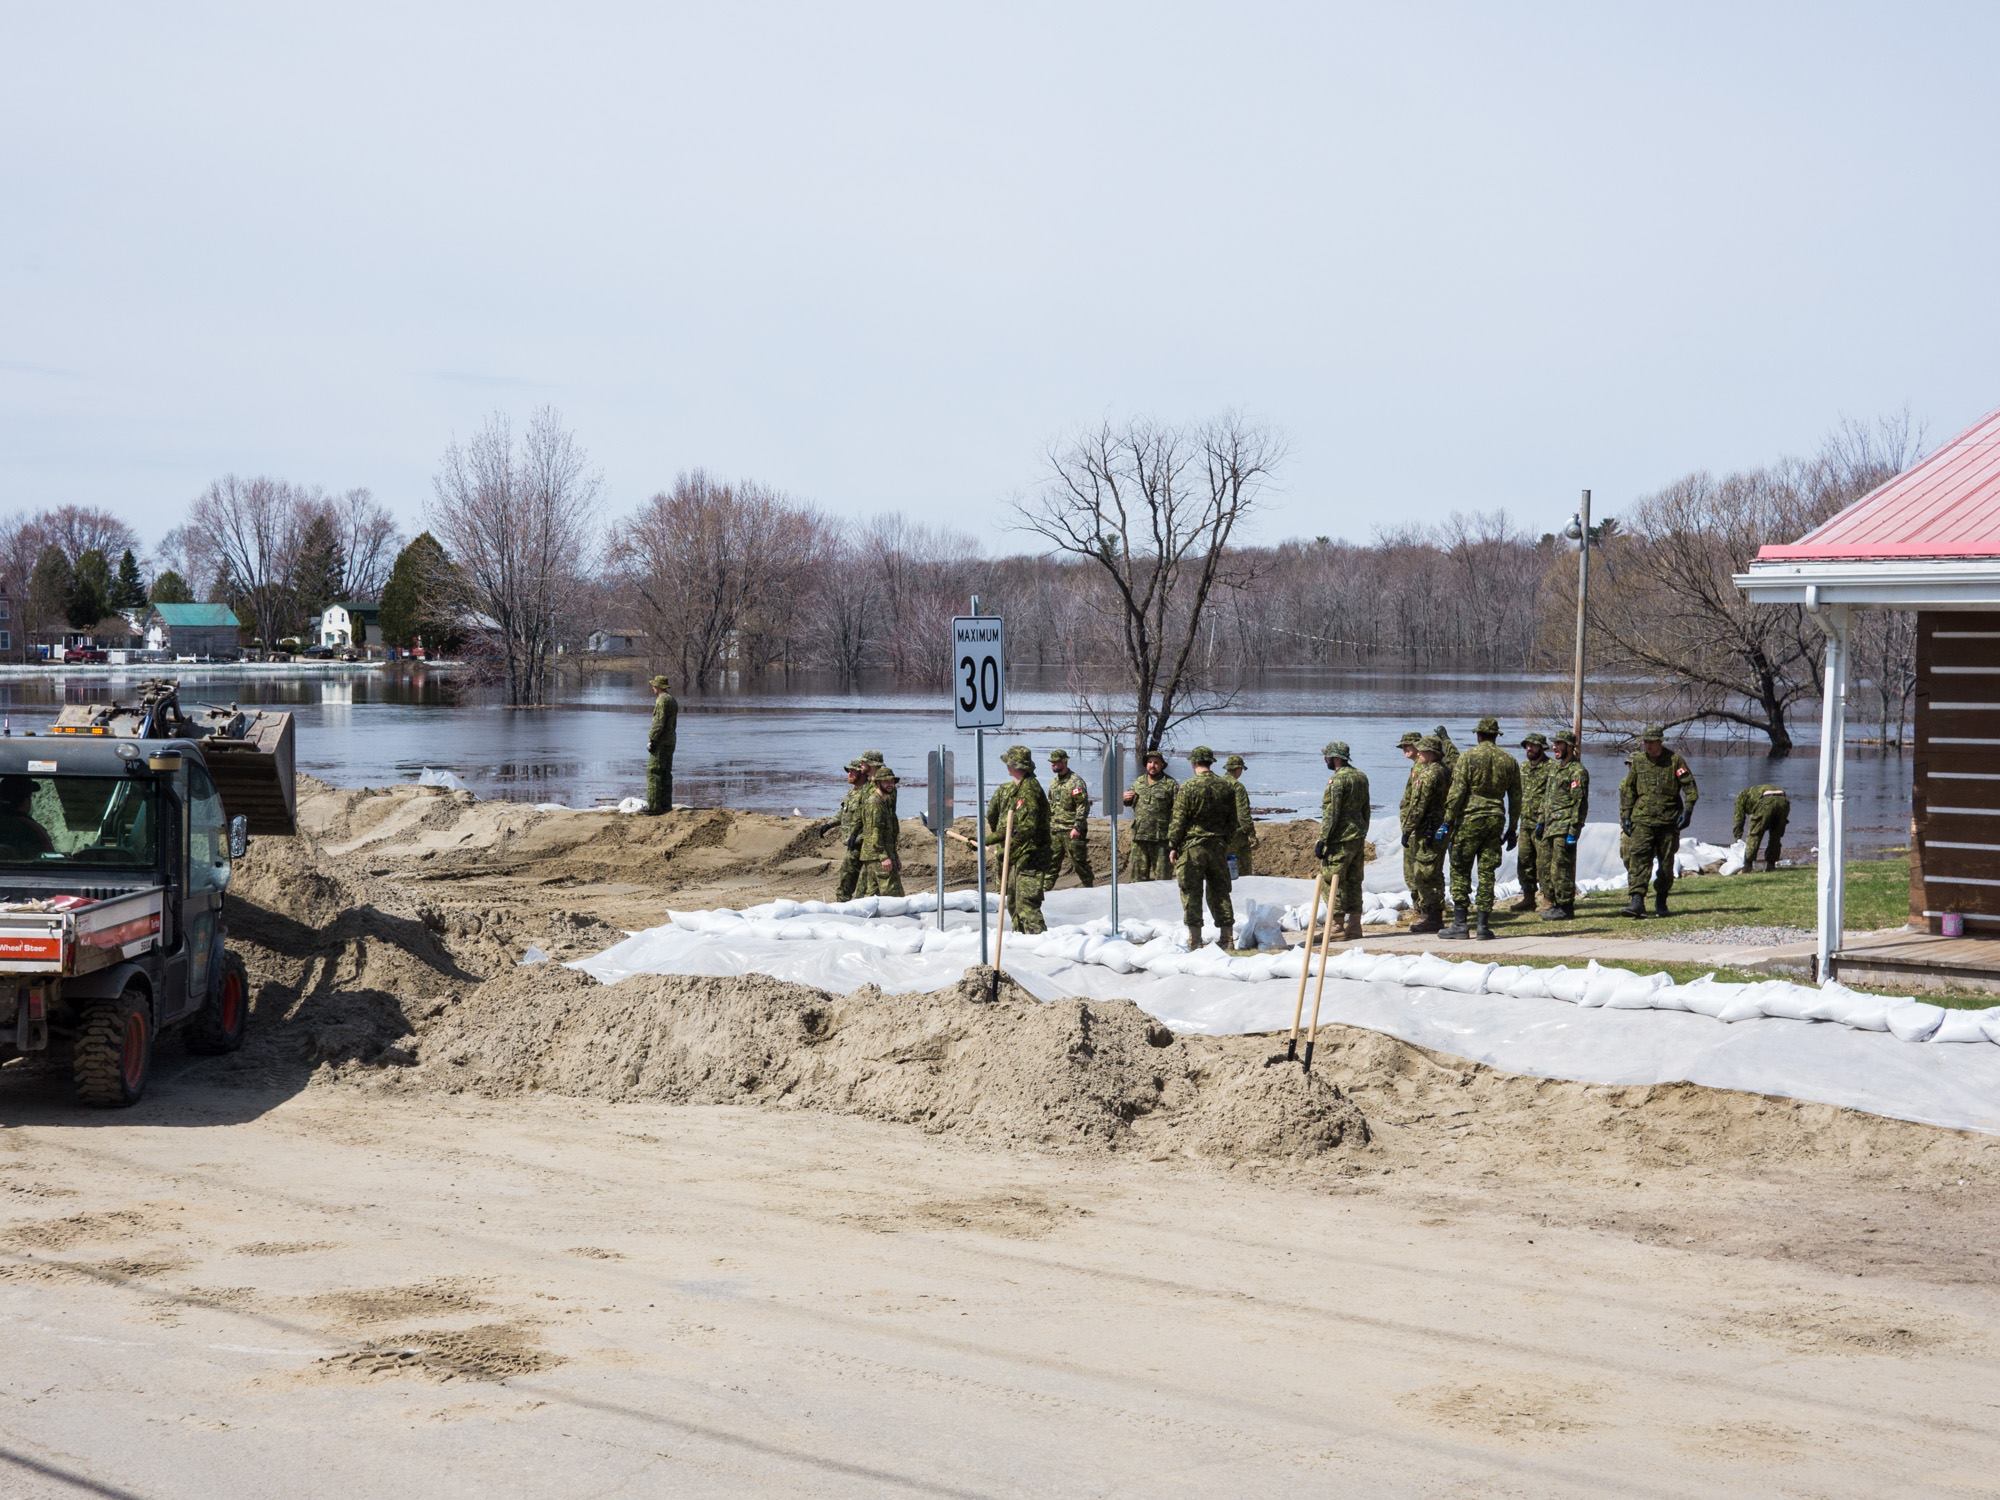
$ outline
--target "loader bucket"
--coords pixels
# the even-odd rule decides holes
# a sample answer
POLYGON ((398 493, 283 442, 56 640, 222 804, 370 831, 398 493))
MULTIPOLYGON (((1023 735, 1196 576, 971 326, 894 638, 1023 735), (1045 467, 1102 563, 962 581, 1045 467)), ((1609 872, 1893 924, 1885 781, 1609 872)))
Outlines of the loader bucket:
POLYGON ((246 816, 252 835, 292 835, 297 832, 294 721, 289 713, 248 711, 238 736, 211 735, 198 743, 229 817, 246 816))

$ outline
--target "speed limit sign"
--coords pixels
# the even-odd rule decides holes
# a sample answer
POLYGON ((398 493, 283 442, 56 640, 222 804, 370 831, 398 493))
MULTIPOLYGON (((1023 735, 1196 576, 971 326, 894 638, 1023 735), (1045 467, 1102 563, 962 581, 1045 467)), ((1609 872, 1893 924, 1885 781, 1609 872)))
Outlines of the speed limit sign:
POLYGON ((1005 713, 1003 621, 998 617, 955 617, 952 623, 952 692, 955 727, 961 729, 1000 728, 1004 723, 1005 713))

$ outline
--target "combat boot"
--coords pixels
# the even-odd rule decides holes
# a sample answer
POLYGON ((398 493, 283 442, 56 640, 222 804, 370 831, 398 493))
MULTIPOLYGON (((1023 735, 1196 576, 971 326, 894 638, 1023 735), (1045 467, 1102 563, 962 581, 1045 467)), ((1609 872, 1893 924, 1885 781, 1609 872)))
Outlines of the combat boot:
POLYGON ((1528 914, 1536 911, 1538 904, 1535 894, 1531 892, 1524 892, 1520 899, 1511 905, 1507 910, 1519 914, 1528 914))
POLYGON ((1218 938, 1219 946, 1225 951, 1232 951, 1235 947, 1235 929, 1231 927, 1221 931, 1218 938))
POLYGON ((1644 899, 1642 893, 1631 896, 1626 907, 1622 910, 1621 915, 1634 919, 1641 919, 1645 916, 1644 899))
POLYGON ((1666 894, 1656 894, 1654 904, 1654 914, 1659 917, 1670 916, 1666 894))
POLYGON ((1443 925, 1440 911, 1431 908, 1424 908, 1412 923, 1408 930, 1412 935, 1434 933, 1439 931, 1443 925))
POLYGON ((1343 934, 1344 940, 1359 940, 1362 936, 1362 923, 1359 915, 1350 913, 1346 918, 1343 934))
POLYGON ((1191 952, 1199 950, 1203 945, 1201 928, 1194 926, 1187 927, 1188 947, 1191 952))
POLYGON ((1488 913, 1481 911, 1476 914, 1476 923, 1473 933, 1473 939, 1481 941, 1491 941, 1495 939, 1495 935, 1491 928, 1488 913))
POLYGON ((1542 921, 1563 921, 1573 919, 1573 911, 1567 904, 1554 904, 1542 914, 1542 921))
POLYGON ((1454 904, 1452 924, 1440 930, 1438 936, 1445 940, 1463 940, 1468 938, 1470 934, 1467 924, 1467 910, 1465 906, 1454 904))

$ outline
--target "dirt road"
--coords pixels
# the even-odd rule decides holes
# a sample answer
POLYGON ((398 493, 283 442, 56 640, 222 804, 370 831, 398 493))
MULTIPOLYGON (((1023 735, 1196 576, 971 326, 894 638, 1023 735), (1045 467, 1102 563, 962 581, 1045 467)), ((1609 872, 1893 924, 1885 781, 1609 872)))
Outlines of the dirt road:
POLYGON ((979 1151, 873 1121, 739 1108, 403 1097, 338 1087, 285 1094, 210 1085, 186 1063, 133 1115, 78 1117, 53 1085, 11 1091, 0 1212, 0 1493, 31 1496, 852 1494, 1990 1494, 2000 1467, 1994 1338, 2000 1310, 1989 1267, 1913 1262, 1910 1237, 1937 1233, 1938 1201, 1884 1189, 1842 1207, 1873 1220, 1852 1234, 1782 1188, 1706 1204, 1639 1181, 1596 1217, 1562 1192, 1440 1190, 1415 1177, 1296 1186, 1153 1162, 979 1151), (1791 1240, 1820 1240, 1810 1264, 1787 1253, 1791 1240))

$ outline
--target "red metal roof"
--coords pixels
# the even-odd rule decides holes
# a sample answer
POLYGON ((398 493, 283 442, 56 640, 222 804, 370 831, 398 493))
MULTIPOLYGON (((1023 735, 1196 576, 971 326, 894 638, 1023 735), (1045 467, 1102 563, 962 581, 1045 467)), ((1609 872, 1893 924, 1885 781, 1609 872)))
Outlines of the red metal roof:
POLYGON ((1878 487, 1793 544, 1763 546, 1757 561, 1847 561, 2000 557, 2000 411, 1995 411, 1906 471, 1878 487))

